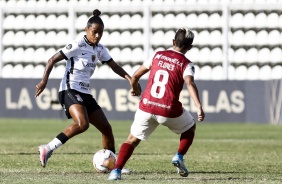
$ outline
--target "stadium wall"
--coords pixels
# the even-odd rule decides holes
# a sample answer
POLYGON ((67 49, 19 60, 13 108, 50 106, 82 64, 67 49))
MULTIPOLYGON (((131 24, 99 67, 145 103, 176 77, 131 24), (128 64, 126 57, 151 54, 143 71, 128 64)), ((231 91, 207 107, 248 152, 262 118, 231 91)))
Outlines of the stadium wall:
MULTIPOLYGON (((261 123, 282 124, 282 80, 254 81, 225 81, 196 81, 199 90, 199 94, 206 114, 206 122, 252 122, 261 123)), ((0 106, 0 118, 59 118, 66 119, 63 111, 60 105, 57 101, 58 95, 59 79, 50 79, 44 92, 39 97, 35 98, 35 85, 40 81, 37 79, 1 79, 0 82, 1 89, 0 94, 2 96, 0 106)), ((124 80, 114 80, 92 79, 91 84, 91 92, 104 111, 106 115, 109 119, 120 120, 133 120, 134 113, 138 106, 139 98, 130 96, 129 84, 124 80)), ((180 98, 183 106, 191 112, 196 118, 196 107, 191 99, 185 86, 180 98)), ((141 85, 144 90, 146 84, 146 80, 141 80, 141 85)))

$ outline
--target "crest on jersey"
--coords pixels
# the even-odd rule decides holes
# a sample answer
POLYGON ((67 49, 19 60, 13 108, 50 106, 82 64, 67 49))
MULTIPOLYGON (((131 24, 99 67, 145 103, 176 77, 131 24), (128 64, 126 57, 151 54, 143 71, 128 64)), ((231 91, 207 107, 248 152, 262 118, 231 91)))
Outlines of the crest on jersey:
POLYGON ((96 56, 97 55, 92 55, 92 62, 95 62, 96 56))
POLYGON ((100 58, 101 50, 97 50, 97 54, 98 58, 100 58))

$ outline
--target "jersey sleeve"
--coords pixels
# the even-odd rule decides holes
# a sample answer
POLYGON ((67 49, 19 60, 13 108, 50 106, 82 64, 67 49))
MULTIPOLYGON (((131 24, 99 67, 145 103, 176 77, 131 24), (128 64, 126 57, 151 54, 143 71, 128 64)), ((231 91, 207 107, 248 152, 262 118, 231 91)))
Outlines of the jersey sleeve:
POLYGON ((102 46, 101 54, 102 55, 98 56, 99 61, 104 64, 105 63, 107 63, 112 58, 109 53, 107 49, 105 48, 107 47, 102 46))
POLYGON ((73 41, 73 42, 67 45, 63 48, 61 49, 61 53, 63 53, 67 59, 69 59, 77 55, 77 52, 79 48, 78 43, 75 41, 73 41))
POLYGON ((193 76, 194 78, 195 70, 194 63, 189 63, 186 67, 183 73, 183 78, 188 75, 193 76))
POLYGON ((148 69, 150 69, 152 65, 152 63, 154 56, 149 57, 147 60, 146 59, 143 63, 143 65, 148 69))

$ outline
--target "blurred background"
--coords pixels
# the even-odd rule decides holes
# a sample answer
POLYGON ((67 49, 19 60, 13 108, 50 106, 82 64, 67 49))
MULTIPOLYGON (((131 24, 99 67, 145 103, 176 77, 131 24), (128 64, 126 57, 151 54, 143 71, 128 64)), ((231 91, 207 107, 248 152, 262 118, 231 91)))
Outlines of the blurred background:
MULTIPOLYGON (((1 44, 0 49, 1 57, 1 78, 19 78, 41 77, 46 61, 57 51, 79 35, 84 33, 84 29, 88 19, 95 8, 101 9, 102 13, 101 17, 105 24, 105 31, 101 43, 106 45, 112 57, 129 71, 139 65, 153 53, 157 50, 170 48, 175 31, 179 28, 186 26, 195 32, 194 48, 186 54, 189 59, 197 64, 197 71, 196 79, 211 80, 229 79, 234 80, 253 80, 282 79, 282 33, 282 0, 276 0, 153 0, 41 0, 2 0, 0 4, 1 8, 0 17, 1 23, 0 32, 1 44)), ((52 73, 52 78, 61 78, 64 63, 62 65, 58 65, 52 73)), ((99 74, 99 67, 93 77, 108 78, 104 71, 99 74)))
MULTIPOLYGON (((258 85, 256 81, 275 81, 271 85, 273 89, 270 93, 275 107, 277 122, 281 122, 282 64, 282 0, 0 0, 0 37, 1 41, 0 48, 0 79, 22 78, 31 79, 29 78, 41 79, 46 62, 55 53, 78 36, 83 34, 88 18, 92 15, 92 11, 97 8, 102 12, 101 17, 105 25, 105 30, 101 42, 106 46, 114 60, 120 64, 131 75, 142 63, 146 59, 156 51, 170 48, 176 29, 183 27, 188 27, 195 33, 194 46, 186 55, 196 66, 196 72, 195 79, 201 81, 255 81, 247 85, 258 85)), ((108 71, 108 66, 98 65, 92 79, 122 79, 108 71)), ((50 79, 59 79, 64 75, 65 63, 61 62, 56 65, 51 74, 50 79)))

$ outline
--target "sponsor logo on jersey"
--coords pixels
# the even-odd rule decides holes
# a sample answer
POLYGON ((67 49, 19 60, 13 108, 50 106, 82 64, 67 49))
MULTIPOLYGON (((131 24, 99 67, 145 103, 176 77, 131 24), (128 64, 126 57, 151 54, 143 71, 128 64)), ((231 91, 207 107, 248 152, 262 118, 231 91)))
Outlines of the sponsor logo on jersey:
POLYGON ((163 60, 166 61, 176 64, 181 67, 183 66, 183 62, 182 64, 178 59, 169 57, 161 54, 157 54, 154 58, 155 59, 163 60))
POLYGON ((89 87, 91 85, 86 83, 80 82, 79 82, 79 85, 85 87, 89 87))
POLYGON ((66 46, 66 49, 70 50, 72 48, 72 44, 70 44, 66 46))
POLYGON ((172 107, 164 104, 161 104, 156 102, 150 101, 146 98, 145 98, 141 101, 143 101, 143 104, 148 105, 158 106, 158 107, 170 109, 172 107))
POLYGON ((86 63, 86 65, 83 61, 82 63, 84 67, 96 67, 96 64, 94 63, 86 63))
POLYGON ((88 63, 84 66, 89 67, 95 67, 97 65, 94 63, 88 63))
POLYGON ((148 100, 147 98, 144 98, 143 101, 144 104, 147 104, 148 100))
POLYGON ((163 55, 161 54, 157 54, 154 59, 161 59, 159 58, 163 55))

